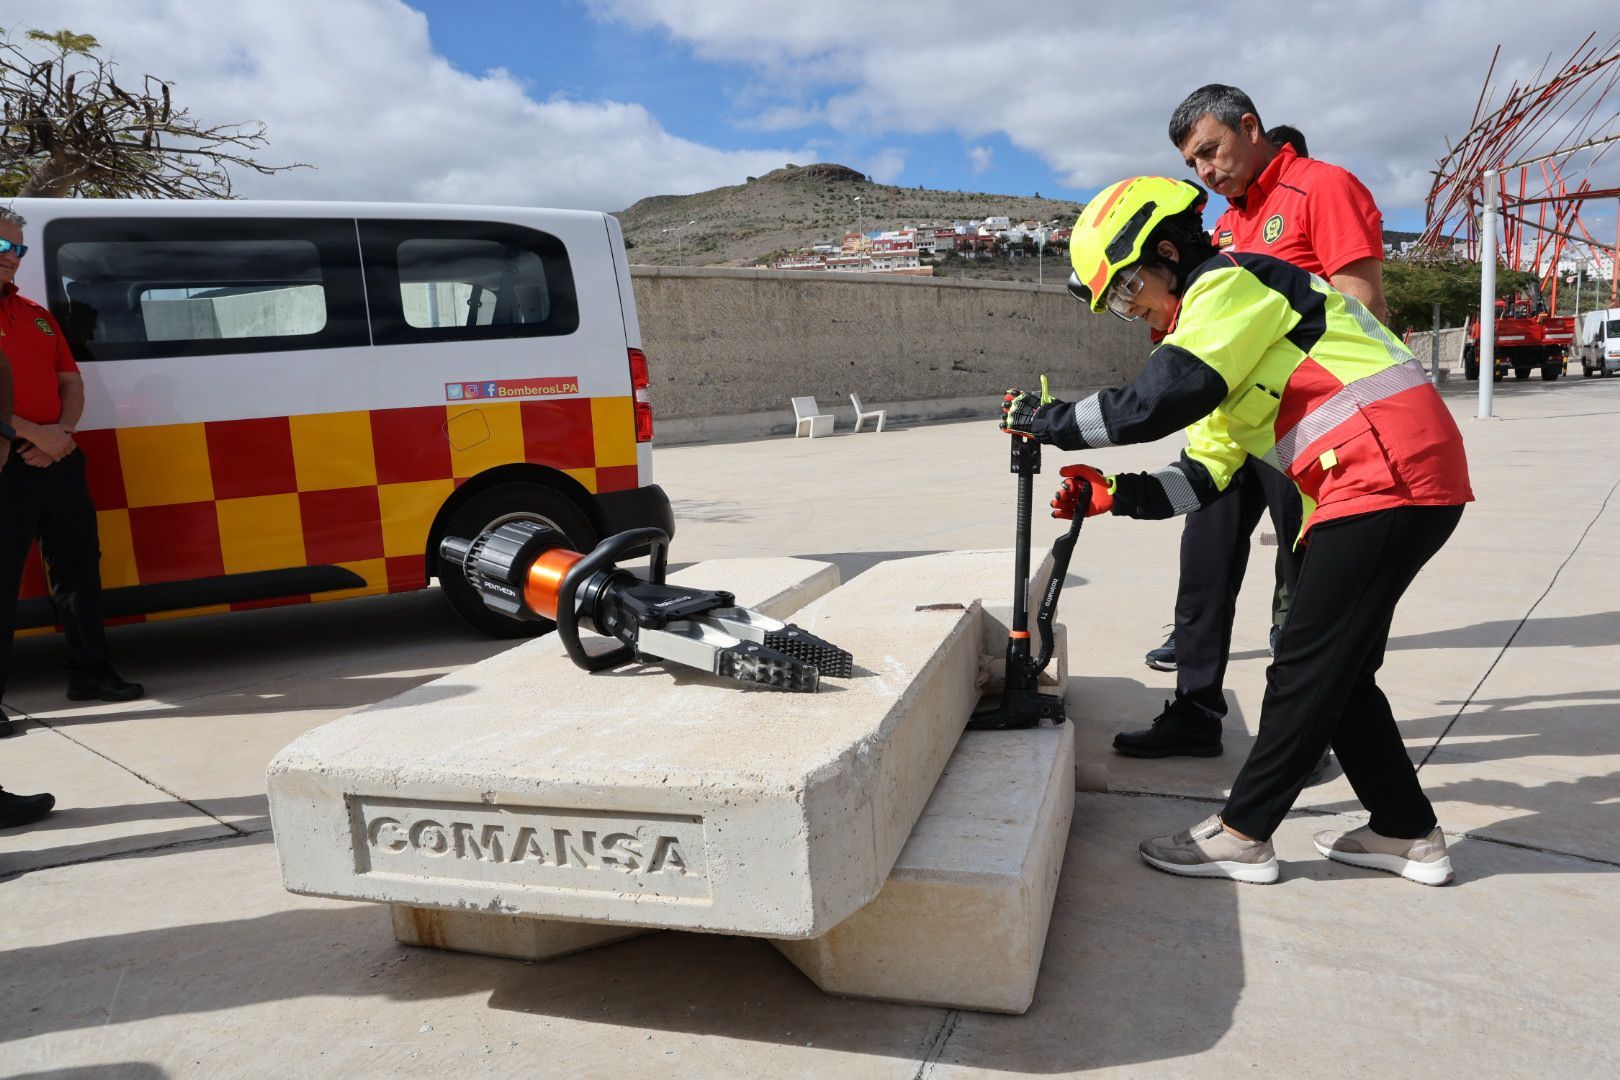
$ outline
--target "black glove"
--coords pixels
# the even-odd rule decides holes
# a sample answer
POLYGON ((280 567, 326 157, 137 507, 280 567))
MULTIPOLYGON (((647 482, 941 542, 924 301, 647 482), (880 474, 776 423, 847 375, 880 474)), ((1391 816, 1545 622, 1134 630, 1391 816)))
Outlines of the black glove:
POLYGON ((1004 396, 1001 404, 1002 418, 999 427, 1010 435, 1024 436, 1043 442, 1049 441, 1045 436, 1045 428, 1041 421, 1050 415, 1051 411, 1067 403, 1049 398, 1043 404, 1040 393, 1010 388, 1004 396))

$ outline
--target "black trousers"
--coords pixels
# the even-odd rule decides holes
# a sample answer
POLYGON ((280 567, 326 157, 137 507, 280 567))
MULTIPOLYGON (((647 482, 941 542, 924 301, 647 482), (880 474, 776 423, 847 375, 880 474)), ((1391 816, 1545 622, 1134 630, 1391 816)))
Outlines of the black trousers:
POLYGON ((1394 508, 1323 524, 1312 529, 1291 611, 1269 671, 1256 742, 1235 781, 1221 818, 1231 827, 1252 838, 1269 839, 1297 797, 1324 748, 1331 745, 1375 832, 1389 837, 1414 838, 1426 835, 1437 824, 1432 807, 1421 789, 1387 700, 1375 682, 1397 603, 1424 564, 1444 545, 1461 517, 1462 506, 1394 508))
POLYGON ((83 452, 77 449, 63 460, 43 468, 31 467, 14 450, 0 471, 0 695, 4 695, 15 628, 17 602, 28 549, 37 536, 48 570, 57 619, 64 626, 68 669, 72 671, 91 671, 108 661, 101 609, 100 554, 96 513, 87 487, 83 452))
POLYGON ((1239 469, 1225 492, 1212 504, 1186 517, 1181 541, 1180 574, 1175 611, 1175 631, 1177 674, 1176 699, 1184 717, 1196 726, 1202 723, 1215 733, 1227 711, 1223 690, 1237 599, 1249 560, 1251 535, 1263 511, 1268 510, 1278 535, 1277 584, 1291 595, 1297 585, 1300 561, 1292 546, 1301 526, 1302 505, 1298 490, 1288 478, 1271 466, 1251 460, 1239 469))

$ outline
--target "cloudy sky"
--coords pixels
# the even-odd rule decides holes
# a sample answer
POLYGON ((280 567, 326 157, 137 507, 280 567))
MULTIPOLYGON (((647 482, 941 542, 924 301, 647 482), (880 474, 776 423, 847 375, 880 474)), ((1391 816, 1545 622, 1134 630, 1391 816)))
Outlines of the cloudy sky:
MULTIPOLYGON (((885 182, 941 188, 1082 198, 1122 174, 1185 171, 1164 133, 1169 112, 1187 91, 1209 81, 1234 82, 1251 92, 1268 124, 1292 123, 1306 131, 1314 154, 1349 166, 1371 186, 1393 227, 1416 227, 1435 160, 1467 126, 1494 47, 1503 45, 1497 80, 1530 79, 1551 53, 1561 62, 1590 31, 1614 31, 1614 0, 1573 0, 1527 8, 1522 0, 1362 0, 1339 2, 1078 5, 1064 0, 413 0, 8 0, 0 14, 5 30, 68 28, 97 36, 128 78, 149 71, 174 82, 176 99, 206 121, 263 120, 272 139, 266 162, 303 161, 318 167, 265 178, 241 174, 238 192, 256 198, 377 199, 536 204, 616 210, 651 194, 686 193, 740 181, 788 162, 842 162, 885 182)), ((1599 165, 1603 186, 1620 185, 1620 152, 1599 165)))

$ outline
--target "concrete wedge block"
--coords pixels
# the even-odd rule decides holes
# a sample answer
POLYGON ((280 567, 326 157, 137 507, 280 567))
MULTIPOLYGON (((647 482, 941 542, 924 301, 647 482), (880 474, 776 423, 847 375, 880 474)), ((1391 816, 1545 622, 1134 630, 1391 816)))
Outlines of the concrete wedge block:
POLYGON ((969 732, 963 737, 880 894, 875 899, 822 937, 772 943, 822 989, 836 994, 991 1012, 1023 1013, 1032 1002, 1073 813, 1074 729, 1069 725, 1010 732, 969 732))

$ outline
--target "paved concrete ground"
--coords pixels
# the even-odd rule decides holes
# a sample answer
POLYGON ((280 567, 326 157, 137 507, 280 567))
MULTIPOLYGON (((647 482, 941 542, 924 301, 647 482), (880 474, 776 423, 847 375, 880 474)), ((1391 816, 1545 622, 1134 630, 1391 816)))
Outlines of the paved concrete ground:
MULTIPOLYGON (((282 891, 262 793, 265 761, 297 733, 499 650, 460 628, 433 593, 118 629, 113 640, 125 673, 147 681, 152 697, 129 706, 64 707, 52 639, 22 641, 9 704, 34 718, 0 748, 0 784, 55 792, 63 809, 36 828, 0 833, 0 1075, 69 1077, 660 1076, 944 1077, 1095 1072, 1133 1076, 1612 1075, 1619 1052, 1620 960, 1614 916, 1620 905, 1620 513, 1620 382, 1579 380, 1499 386, 1497 422, 1463 420, 1479 501, 1399 612, 1383 679, 1453 846, 1458 883, 1436 890, 1322 861, 1308 842, 1314 829, 1357 821, 1358 805, 1341 776, 1310 790, 1276 837, 1284 879, 1272 887, 1176 879, 1147 870, 1133 853, 1137 838, 1182 827, 1212 812, 1248 748, 1263 683, 1271 548, 1256 546, 1235 638, 1227 756, 1213 760, 1131 761, 1106 751, 1112 732, 1151 718, 1174 682, 1140 663, 1170 617, 1178 526, 1103 518, 1086 527, 1063 604, 1078 692, 1080 752, 1105 765, 1110 791, 1080 794, 1035 1007, 1019 1019, 827 998, 763 942, 665 932, 540 966, 396 946, 382 909, 291 896, 282 891)), ((988 422, 661 451, 657 467, 679 510, 678 561, 787 552, 834 559, 850 574, 902 553, 1011 545, 1012 490, 1002 438, 988 422)), ((1091 455, 1104 468, 1159 465, 1178 449, 1173 441, 1091 455)), ((1447 390, 1460 416, 1471 416, 1470 384, 1447 390)))

